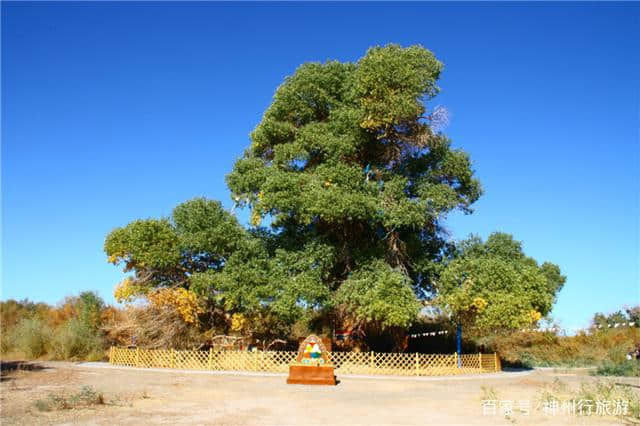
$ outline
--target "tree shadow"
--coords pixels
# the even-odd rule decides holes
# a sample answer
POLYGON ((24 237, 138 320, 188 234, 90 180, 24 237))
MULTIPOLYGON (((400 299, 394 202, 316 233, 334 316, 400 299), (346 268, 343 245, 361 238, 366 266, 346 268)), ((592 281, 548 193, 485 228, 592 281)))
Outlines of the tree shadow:
POLYGON ((16 361, 0 361, 0 381, 4 382, 5 381, 15 379, 10 375, 17 371, 39 371, 44 370, 49 368, 39 363, 31 361, 18 360, 16 361))
POLYGON ((503 367, 502 366, 501 371, 509 373, 512 372, 520 372, 531 371, 535 369, 529 366, 519 366, 515 367, 513 366, 509 366, 507 367, 503 367))

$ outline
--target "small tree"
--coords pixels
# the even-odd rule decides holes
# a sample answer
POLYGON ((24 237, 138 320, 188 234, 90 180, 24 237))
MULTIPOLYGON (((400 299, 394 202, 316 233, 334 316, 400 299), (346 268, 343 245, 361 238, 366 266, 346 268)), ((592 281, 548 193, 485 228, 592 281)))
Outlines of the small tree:
POLYGON ((485 243, 478 237, 473 236, 461 242, 454 258, 444 269, 437 283, 438 296, 434 302, 450 313, 454 321, 470 329, 483 330, 503 330, 516 329, 530 326, 549 313, 555 301, 557 292, 561 289, 566 279, 561 273, 558 266, 547 262, 540 265, 534 260, 523 253, 521 243, 514 240, 511 235, 503 233, 492 233, 485 243))

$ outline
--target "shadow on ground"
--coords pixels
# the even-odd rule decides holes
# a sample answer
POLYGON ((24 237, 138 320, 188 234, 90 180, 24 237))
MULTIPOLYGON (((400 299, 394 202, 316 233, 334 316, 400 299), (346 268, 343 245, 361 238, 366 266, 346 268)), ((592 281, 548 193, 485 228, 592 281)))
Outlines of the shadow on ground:
POLYGON ((44 370, 49 368, 39 363, 30 361, 16 360, 18 361, 0 361, 0 368, 1 371, 0 376, 0 381, 13 380, 12 373, 16 371, 39 371, 44 370))
POLYGON ((533 371, 534 369, 530 367, 518 366, 520 367, 503 367, 501 371, 506 372, 518 372, 533 371))

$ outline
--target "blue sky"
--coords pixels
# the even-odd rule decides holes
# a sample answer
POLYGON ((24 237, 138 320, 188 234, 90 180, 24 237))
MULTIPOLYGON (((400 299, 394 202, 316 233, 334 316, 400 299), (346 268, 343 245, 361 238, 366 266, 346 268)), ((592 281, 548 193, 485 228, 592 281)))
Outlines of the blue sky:
POLYGON ((454 239, 473 232, 485 237, 495 229, 512 233, 535 259, 557 262, 569 278, 552 313, 564 327, 586 326, 593 313, 639 303, 639 192, 640 5, 636 3, 393 3, 319 4, 179 3, 2 3, 2 299, 19 298, 53 302, 84 289, 94 289, 112 303, 112 290, 123 274, 107 262, 101 246, 108 231, 137 218, 167 216, 176 204, 199 195, 230 202, 224 178, 248 144, 248 134, 259 121, 277 86, 302 62, 335 59, 354 62, 371 46, 386 43, 420 44, 432 50, 446 66, 440 84, 442 92, 430 106, 445 105, 453 116, 447 131, 456 146, 469 152, 485 191, 473 215, 452 214, 446 223, 454 239))

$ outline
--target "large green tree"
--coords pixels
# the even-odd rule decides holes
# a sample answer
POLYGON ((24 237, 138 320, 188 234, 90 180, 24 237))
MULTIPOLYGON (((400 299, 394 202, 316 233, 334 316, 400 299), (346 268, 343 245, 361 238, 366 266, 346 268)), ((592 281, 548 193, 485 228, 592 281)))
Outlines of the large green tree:
POLYGON ((427 105, 439 91, 436 84, 443 66, 426 48, 391 45, 372 48, 356 63, 327 62, 302 64, 276 91, 273 100, 251 136, 251 144, 226 178, 236 205, 251 210, 252 228, 246 229, 216 201, 195 199, 177 206, 170 218, 139 220, 109 233, 104 246, 111 262, 123 265, 124 272, 134 272, 116 292, 120 300, 146 296, 158 303, 172 303, 189 323, 217 311, 229 320, 235 314, 250 318, 254 328, 268 334, 282 331, 301 318, 314 319, 337 326, 373 327, 379 330, 410 325, 427 299, 449 314, 456 322, 480 329, 521 327, 547 315, 565 279, 556 265, 538 262, 524 255, 521 245, 506 234, 495 233, 485 243, 475 236, 454 247, 443 232, 443 221, 453 209, 468 213, 482 192, 466 152, 452 148, 452 141, 438 130, 438 109, 427 105), (163 293, 157 289, 173 289, 163 293))
POLYGON ((176 207, 171 218, 138 220, 109 234, 104 247, 111 261, 134 273, 117 295, 124 299, 144 295, 157 288, 183 288, 223 310, 259 318, 262 323, 279 322, 290 324, 302 315, 330 318, 334 325, 372 325, 382 328, 407 325, 416 317, 421 305, 420 300, 435 295, 435 279, 451 249, 442 231, 442 221, 451 210, 469 211, 482 192, 466 152, 452 148, 452 141, 437 130, 436 110, 426 105, 439 91, 436 84, 443 66, 429 51, 417 45, 407 48, 393 45, 372 48, 356 63, 327 62, 302 64, 276 91, 274 99, 251 136, 251 144, 227 178, 235 203, 250 209, 253 228, 245 231, 217 202, 198 198, 176 207), (264 219, 270 225, 265 228, 259 226, 264 219))
POLYGON ((211 289, 222 290, 233 307, 255 308, 269 306, 283 314, 301 309, 332 310, 336 321, 353 325, 406 326, 415 318, 420 308, 419 299, 434 292, 434 279, 447 252, 446 240, 442 234, 442 219, 455 208, 468 213, 481 193, 480 184, 474 177, 469 156, 461 150, 452 148, 452 140, 434 129, 434 110, 426 105, 440 91, 436 84, 443 67, 431 52, 419 46, 405 47, 390 45, 372 48, 356 63, 329 62, 304 64, 277 89, 272 103, 251 135, 251 145, 237 162, 227 181, 237 204, 251 209, 253 226, 267 218, 270 228, 255 253, 239 252, 232 255, 222 272, 209 272, 211 289))

